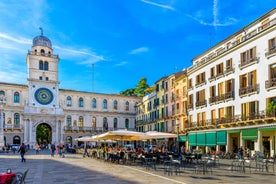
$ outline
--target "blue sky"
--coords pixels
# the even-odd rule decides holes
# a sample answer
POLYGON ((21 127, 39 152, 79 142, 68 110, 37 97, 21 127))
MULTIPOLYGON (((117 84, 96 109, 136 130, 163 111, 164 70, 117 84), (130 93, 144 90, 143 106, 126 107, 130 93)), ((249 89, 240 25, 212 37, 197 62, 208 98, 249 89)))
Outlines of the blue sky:
POLYGON ((93 87, 95 93, 118 93, 126 89, 134 88, 141 77, 146 77, 149 85, 153 85, 161 77, 170 75, 175 72, 191 66, 191 60, 201 53, 253 21, 272 9, 276 7, 276 0, 242 0, 231 0, 227 1, 219 0, 98 0, 78 0, 74 1, 56 0, 1 0, 0 5, 0 81, 21 84, 27 84, 26 52, 31 49, 33 38, 41 33, 38 27, 43 27, 44 33, 52 42, 54 53, 59 55, 60 59, 59 68, 59 74, 60 88, 91 92, 93 87), (91 69, 94 63, 94 70, 91 69), (92 81, 92 74, 95 79, 92 81))

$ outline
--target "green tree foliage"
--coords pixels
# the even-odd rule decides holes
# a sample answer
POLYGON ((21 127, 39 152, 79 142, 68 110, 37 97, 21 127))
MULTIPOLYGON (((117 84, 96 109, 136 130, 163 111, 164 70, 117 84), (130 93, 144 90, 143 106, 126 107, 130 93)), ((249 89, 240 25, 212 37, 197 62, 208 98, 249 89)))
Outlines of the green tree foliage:
POLYGON ((149 85, 147 83, 147 79, 145 78, 141 78, 138 82, 136 86, 136 88, 127 89, 119 93, 126 96, 133 96, 144 97, 145 95, 146 94, 151 92, 154 91, 154 88, 149 87, 149 85))
POLYGON ((268 105, 266 109, 267 115, 275 115, 276 109, 276 104, 273 102, 275 101, 271 101, 268 105))
POLYGON ((37 134, 36 139, 37 143, 50 143, 51 139, 51 131, 49 127, 45 124, 42 124, 37 127, 36 136, 37 134))
POLYGON ((146 93, 145 90, 150 87, 149 86, 147 83, 147 79, 145 78, 141 78, 136 86, 135 90, 135 94, 139 97, 144 97, 146 93))

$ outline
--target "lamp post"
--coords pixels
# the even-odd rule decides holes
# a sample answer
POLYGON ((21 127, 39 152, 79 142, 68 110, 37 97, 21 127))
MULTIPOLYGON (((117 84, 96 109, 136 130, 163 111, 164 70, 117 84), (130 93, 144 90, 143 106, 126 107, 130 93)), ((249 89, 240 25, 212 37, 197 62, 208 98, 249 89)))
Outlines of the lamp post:
POLYGON ((176 123, 177 133, 177 143, 176 141, 177 154, 181 153, 179 151, 179 121, 180 120, 176 119, 176 123))
POLYGON ((5 100, 4 95, 0 95, 0 147, 3 147, 4 145, 4 127, 3 129, 4 123, 4 116, 3 109, 4 111, 5 100))

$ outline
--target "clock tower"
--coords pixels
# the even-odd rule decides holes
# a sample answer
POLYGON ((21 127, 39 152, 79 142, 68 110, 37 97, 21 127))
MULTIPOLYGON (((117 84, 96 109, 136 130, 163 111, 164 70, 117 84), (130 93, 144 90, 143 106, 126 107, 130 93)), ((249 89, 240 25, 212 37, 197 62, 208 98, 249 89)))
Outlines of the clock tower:
POLYGON ((58 64, 59 60, 58 55, 54 55, 51 42, 48 38, 44 36, 42 28, 40 28, 41 32, 41 35, 37 36, 33 39, 33 43, 31 51, 28 52, 26 59, 27 66, 28 72, 28 97, 25 104, 24 113, 25 125, 29 127, 28 132, 25 130, 26 135, 29 135, 24 137, 24 142, 27 142, 31 144, 35 143, 36 132, 37 126, 41 124, 45 124, 51 128, 52 132, 52 141, 57 142, 61 140, 61 127, 63 120, 63 111, 60 105, 59 98, 58 64))

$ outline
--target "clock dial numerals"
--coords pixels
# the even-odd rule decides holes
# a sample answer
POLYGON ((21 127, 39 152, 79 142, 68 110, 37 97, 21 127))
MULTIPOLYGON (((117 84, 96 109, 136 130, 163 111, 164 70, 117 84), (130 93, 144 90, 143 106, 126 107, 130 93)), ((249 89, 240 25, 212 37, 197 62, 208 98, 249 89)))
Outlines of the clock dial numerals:
POLYGON ((51 103, 53 100, 53 94, 49 89, 45 88, 39 88, 35 93, 35 98, 37 102, 43 105, 47 105, 51 103))

